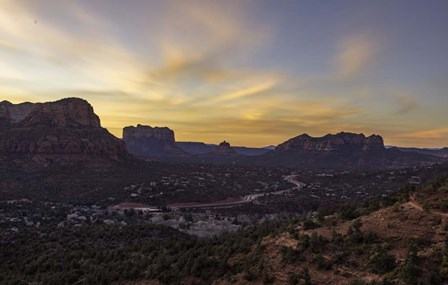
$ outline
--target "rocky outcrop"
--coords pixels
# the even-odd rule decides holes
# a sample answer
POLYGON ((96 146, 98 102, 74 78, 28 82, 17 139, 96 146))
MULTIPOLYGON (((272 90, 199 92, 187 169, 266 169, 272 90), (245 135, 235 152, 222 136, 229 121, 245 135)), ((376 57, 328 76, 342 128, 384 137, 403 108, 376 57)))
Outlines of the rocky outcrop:
POLYGON ((238 155, 238 154, 231 146, 227 141, 223 141, 209 154, 214 155, 238 155))
POLYGON ((152 127, 138 124, 136 127, 132 126, 125 127, 123 130, 123 139, 126 145, 128 152, 138 157, 147 158, 181 155, 185 153, 176 145, 174 131, 166 127, 152 127))
POLYGON ((256 158, 247 160, 252 163, 259 164, 274 165, 312 169, 369 169, 398 168, 428 165, 441 161, 441 159, 423 154, 402 152, 396 149, 386 149, 382 137, 377 135, 372 135, 368 137, 362 134, 358 134, 342 132, 337 134, 331 134, 321 137, 312 137, 306 134, 301 135, 291 139, 277 146, 275 150, 256 158))
POLYGON ((67 98, 55 102, 41 103, 24 103, 15 105, 7 101, 0 102, 0 119, 1 119, 11 124, 18 124, 22 127, 31 127, 35 125, 40 125, 44 124, 59 128, 69 127, 86 126, 97 128, 101 127, 99 117, 94 113, 93 108, 87 101, 77 98, 67 98))
POLYGON ((304 134, 291 139, 277 146, 275 151, 284 151, 293 150, 311 152, 330 152, 353 151, 359 151, 380 150, 384 149, 384 143, 382 137, 377 135, 373 135, 366 138, 364 134, 357 134, 341 132, 335 135, 329 134, 323 137, 319 137, 315 138, 308 135, 309 134, 304 134))
POLYGON ((123 139, 127 140, 130 139, 148 138, 152 138, 170 143, 175 143, 175 138, 174 131, 166 127, 152 127, 138 124, 136 127, 132 126, 125 127, 123 130, 123 139))
POLYGON ((367 137, 364 144, 363 151, 376 150, 381 150, 385 149, 384 142, 383 138, 381 136, 377 135, 372 135, 368 137, 367 137))
POLYGON ((75 98, 67 98, 55 102, 39 103, 29 103, 13 104, 6 101, 0 102, 0 120, 1 124, 0 131, 0 153, 3 158, 17 159, 22 158, 30 158, 43 163, 61 161, 72 161, 89 160, 100 158, 118 160, 128 157, 123 142, 109 133, 106 129, 101 127, 100 120, 89 103, 83 99, 75 98))
POLYGON ((36 106, 41 105, 41 103, 36 103, 34 104, 29 102, 17 104, 13 104, 7 101, 3 101, 1 102, 0 103, 0 120, 1 120, 6 123, 17 123, 21 121, 27 117, 31 111, 35 109, 36 106))

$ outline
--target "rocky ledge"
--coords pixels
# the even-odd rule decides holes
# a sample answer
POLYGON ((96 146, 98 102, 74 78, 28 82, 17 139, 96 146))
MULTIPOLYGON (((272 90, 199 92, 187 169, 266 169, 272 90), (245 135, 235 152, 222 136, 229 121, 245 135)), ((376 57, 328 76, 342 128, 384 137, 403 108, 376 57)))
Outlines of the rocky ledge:
POLYGON ((123 130, 123 139, 126 140, 145 138, 151 138, 163 141, 170 143, 175 143, 175 138, 174 131, 166 127, 153 127, 145 125, 138 124, 136 127, 132 126, 125 127, 123 130))
POLYGON ((227 141, 224 141, 220 143, 210 154, 215 155, 238 155, 238 154, 231 146, 227 141))

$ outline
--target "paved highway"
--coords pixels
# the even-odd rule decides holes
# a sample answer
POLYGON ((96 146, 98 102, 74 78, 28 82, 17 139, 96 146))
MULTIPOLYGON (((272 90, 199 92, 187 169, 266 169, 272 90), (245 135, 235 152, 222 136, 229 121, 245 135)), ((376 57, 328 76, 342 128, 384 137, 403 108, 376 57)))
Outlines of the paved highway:
POLYGON ((281 195, 288 192, 300 190, 307 185, 303 183, 297 179, 297 175, 288 175, 284 179, 291 183, 295 185, 295 187, 284 190, 269 192, 260 193, 252 194, 247 195, 239 199, 227 200, 205 203, 194 203, 172 204, 166 206, 171 209, 177 209, 200 208, 209 208, 224 207, 228 207, 235 206, 251 202, 261 197, 269 195, 281 195))

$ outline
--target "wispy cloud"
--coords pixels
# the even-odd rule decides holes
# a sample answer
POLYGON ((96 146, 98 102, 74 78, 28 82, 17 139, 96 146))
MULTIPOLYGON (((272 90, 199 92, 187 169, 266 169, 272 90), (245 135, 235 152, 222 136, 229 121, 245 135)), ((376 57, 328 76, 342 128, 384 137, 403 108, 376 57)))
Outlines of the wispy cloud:
POLYGON ((275 86, 275 81, 270 81, 272 82, 267 82, 259 84, 249 87, 241 89, 224 94, 217 97, 215 98, 219 101, 223 101, 240 99, 245 97, 252 96, 266 92, 270 90, 275 86))
MULTIPOLYGON (((175 128, 178 138, 209 140, 215 137, 228 135, 238 144, 273 144, 303 132, 320 135, 326 132, 346 130, 382 130, 387 128, 378 123, 388 121, 383 115, 394 116, 402 121, 424 109, 416 95, 390 96, 390 86, 367 85, 364 77, 377 62, 380 44, 372 34, 362 33, 355 27, 328 36, 317 33, 316 51, 304 50, 302 33, 291 33, 297 23, 288 21, 272 21, 270 11, 258 11, 265 3, 250 0, 236 1, 163 0, 125 2, 100 0, 96 1, 80 0, 55 1, 49 0, 0 0, 0 93, 2 98, 16 102, 53 100, 67 96, 82 97, 90 101, 102 119, 102 124, 120 137, 122 126, 140 123, 175 128), (296 61, 302 52, 313 55, 303 61, 296 61), (287 53, 290 46, 298 49, 291 53, 287 53), (379 89, 384 95, 378 100, 379 89)), ((436 137, 438 132, 414 133, 436 137)), ((412 136, 413 127, 404 135, 412 136)))
POLYGON ((378 47, 378 43, 366 35, 356 35, 343 39, 339 46, 339 50, 335 58, 336 72, 336 77, 340 79, 348 79, 359 75, 369 67, 369 65, 373 63, 375 53, 377 52, 378 47))
POLYGON ((395 112, 398 114, 405 114, 413 110, 418 107, 418 104, 416 100, 410 96, 408 95, 401 95, 396 98, 396 99, 398 106, 398 110, 395 112))
POLYGON ((432 129, 416 131, 408 132, 399 134, 400 137, 407 138, 415 138, 434 139, 447 138, 448 136, 448 128, 440 128, 436 129, 432 129))

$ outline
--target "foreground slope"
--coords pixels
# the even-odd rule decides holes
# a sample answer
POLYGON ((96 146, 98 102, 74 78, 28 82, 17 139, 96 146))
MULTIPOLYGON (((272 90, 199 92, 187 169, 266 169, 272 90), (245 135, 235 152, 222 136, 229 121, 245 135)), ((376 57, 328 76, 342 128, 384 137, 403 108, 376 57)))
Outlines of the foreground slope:
MULTIPOLYGON (((221 280, 216 284, 260 284, 260 282, 276 284, 329 284, 446 284, 448 280, 448 211, 448 198, 448 179, 444 177, 426 185, 416 191, 414 187, 408 187, 403 191, 380 203, 374 202, 369 203, 363 208, 353 209, 345 208, 334 214, 290 226, 288 230, 274 237, 265 238, 248 253, 253 260, 246 270, 227 280, 221 280), (349 220, 357 216, 356 220, 349 220)), ((243 258, 243 254, 232 258, 233 262, 243 258)))

